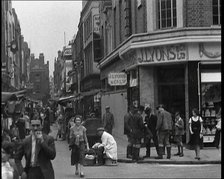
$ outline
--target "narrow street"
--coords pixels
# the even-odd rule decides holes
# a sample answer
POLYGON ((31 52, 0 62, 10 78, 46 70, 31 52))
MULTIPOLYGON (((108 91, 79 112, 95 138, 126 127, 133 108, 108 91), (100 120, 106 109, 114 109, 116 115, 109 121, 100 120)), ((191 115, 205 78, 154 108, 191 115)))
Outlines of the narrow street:
MULTIPOLYGON (((215 164, 210 165, 206 164, 202 165, 175 165, 153 164, 147 164, 125 163, 119 163, 118 166, 90 166, 84 167, 85 178, 221 178, 221 165, 213 165, 215 164)), ((57 154, 55 160, 52 161, 55 173, 56 179, 64 179, 79 178, 79 176, 75 176, 75 167, 70 166, 70 153, 67 142, 58 140, 59 141, 55 141, 56 148, 57 154)), ((51 134, 52 136, 56 136, 56 132, 54 129, 51 134)))

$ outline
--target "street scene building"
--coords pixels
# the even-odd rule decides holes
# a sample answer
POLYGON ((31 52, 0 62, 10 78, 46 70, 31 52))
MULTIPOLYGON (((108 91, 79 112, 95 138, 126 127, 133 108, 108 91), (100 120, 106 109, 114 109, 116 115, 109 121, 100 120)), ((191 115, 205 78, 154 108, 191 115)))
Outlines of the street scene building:
POLYGON ((1 30, 2 94, 1 116, 2 136, 2 171, 2 176, 10 175, 17 179, 22 178, 32 179, 36 177, 49 179, 78 177, 97 178, 171 178, 202 177, 216 178, 221 176, 221 81, 221 0, 126 0, 80 1, 79 19, 74 15, 77 9, 71 9, 65 4, 74 2, 59 2, 49 5, 36 2, 36 9, 40 5, 45 11, 41 16, 41 24, 38 28, 38 38, 46 37, 41 44, 40 52, 35 56, 30 42, 23 33, 19 14, 13 6, 12 0, 1 2, 2 26, 1 30), (49 58, 50 49, 45 51, 45 43, 55 51, 55 56, 49 58), (65 30, 72 28, 72 34, 67 44, 65 30), (64 44, 61 44, 61 38, 56 35, 62 28, 64 44), (69 24, 69 16, 73 17, 72 22, 77 21, 76 26, 69 24), (51 40, 60 41, 60 46, 55 45, 51 40), (47 34, 40 34, 42 27, 47 34), (54 12, 59 6, 61 11, 54 12), (63 16, 57 18, 57 13, 63 16), (70 14, 64 15, 65 10, 70 14), (51 35, 55 33, 54 40, 51 35))
POLYGON ((24 39, 24 37, 21 32, 20 22, 15 9, 12 6, 12 1, 1 1, 2 17, 2 48, 1 52, 2 66, 2 88, 1 88, 3 92, 14 92, 24 90, 27 92, 27 97, 34 100, 38 100, 47 99, 43 102, 46 104, 49 98, 49 64, 44 65, 44 56, 41 52, 39 60, 35 59, 34 54, 31 54, 31 50, 28 44, 24 39), (42 80, 38 82, 34 80, 34 76, 40 75, 42 80), (44 82, 45 86, 40 87, 40 82, 44 82), (42 93, 40 97, 38 93, 42 93), (35 83, 39 83, 38 85, 35 83))
MULTIPOLYGON (((217 111, 220 105, 221 99, 221 45, 220 6, 219 1, 175 1, 177 0, 167 1, 153 0, 151 1, 117 1, 85 2, 82 10, 79 27, 83 34, 78 33, 75 39, 74 50, 77 50, 76 55, 73 60, 79 63, 83 63, 81 70, 83 70, 83 76, 77 78, 81 85, 81 93, 87 91, 91 94, 91 89, 100 89, 97 86, 93 88, 87 78, 94 84, 99 84, 87 75, 99 73, 98 67, 100 70, 100 75, 101 87, 99 92, 92 92, 97 94, 100 100, 101 114, 104 112, 105 106, 109 105, 115 116, 115 135, 123 136, 123 117, 126 113, 129 105, 133 104, 147 106, 151 106, 155 114, 158 104, 164 104, 167 110, 173 114, 179 110, 185 120, 185 128, 188 132, 188 122, 193 108, 198 108, 201 113, 207 110, 217 111), (99 35, 100 43, 94 43, 89 39, 93 39, 89 33, 99 35), (109 85, 110 78, 117 80, 127 79, 123 84, 115 83, 109 85), (87 13, 89 8, 93 6, 97 9, 95 13, 87 13), (113 73, 121 74, 122 78, 116 77, 113 73), (83 44, 78 42, 81 37, 83 38, 83 44), (98 45, 100 45, 100 52, 96 50, 98 45), (100 18, 99 27, 97 21, 98 16, 100 18), (96 52, 99 58, 94 57, 96 52), (97 46, 92 49, 92 44, 97 46), (89 83, 89 88, 84 87, 88 84, 89 83), (211 108, 207 104, 211 102, 211 108), (94 67, 97 61, 97 68, 94 67), (85 14, 89 14, 88 18, 85 14), (79 59, 83 57, 83 61, 79 59)), ((209 123, 204 126, 204 130, 209 129, 211 132, 215 125, 209 125, 213 119, 208 116, 202 115, 209 123)), ((208 142, 212 141, 214 136, 211 138, 205 135, 203 140, 208 142)), ((186 131, 185 140, 186 144, 189 140, 189 133, 186 131)), ((91 110, 94 109, 92 104, 91 110)))
POLYGON ((50 90, 49 71, 49 61, 45 64, 44 54, 40 52, 39 57, 40 58, 35 58, 35 56, 33 55, 31 55, 30 72, 30 82, 33 86, 33 90, 30 91, 30 97, 41 101, 46 104, 48 99, 50 98, 49 93, 50 95, 50 90))

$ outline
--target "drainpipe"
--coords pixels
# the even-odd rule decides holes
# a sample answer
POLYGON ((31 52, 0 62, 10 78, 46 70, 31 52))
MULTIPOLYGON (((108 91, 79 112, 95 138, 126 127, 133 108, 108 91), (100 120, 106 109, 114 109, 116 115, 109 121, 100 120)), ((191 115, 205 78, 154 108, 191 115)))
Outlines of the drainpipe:
POLYGON ((200 86, 201 88, 200 80, 201 82, 200 77, 200 66, 201 62, 198 62, 197 69, 198 83, 198 97, 199 111, 200 114, 201 110, 201 89, 200 86))

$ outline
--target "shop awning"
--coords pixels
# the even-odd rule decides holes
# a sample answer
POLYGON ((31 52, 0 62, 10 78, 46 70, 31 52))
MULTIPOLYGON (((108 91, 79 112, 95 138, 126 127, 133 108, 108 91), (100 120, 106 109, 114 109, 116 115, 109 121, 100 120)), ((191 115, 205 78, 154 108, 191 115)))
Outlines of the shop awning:
POLYGON ((72 96, 63 97, 59 98, 58 103, 59 104, 63 106, 66 106, 67 102, 71 102, 75 100, 76 100, 76 96, 72 95, 72 96))
POLYGON ((27 90, 20 90, 22 91, 10 92, 3 92, 1 93, 2 103, 4 103, 10 100, 18 100, 18 99, 23 97, 25 95, 26 91, 27 90))
POLYGON ((102 91, 99 89, 95 89, 90 91, 85 92, 81 92, 80 95, 81 96, 85 97, 86 96, 90 96, 95 95, 100 92, 102 91))
POLYGON ((10 100, 17 100, 17 96, 16 95, 9 92, 2 92, 1 96, 2 100, 2 103, 4 103, 10 100))

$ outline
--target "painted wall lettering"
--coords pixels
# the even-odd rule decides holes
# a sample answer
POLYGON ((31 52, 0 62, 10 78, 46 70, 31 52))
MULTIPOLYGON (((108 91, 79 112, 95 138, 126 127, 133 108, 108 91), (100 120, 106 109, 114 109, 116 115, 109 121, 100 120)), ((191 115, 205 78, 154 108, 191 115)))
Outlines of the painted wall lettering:
POLYGON ((163 46, 147 48, 141 48, 136 50, 137 55, 137 59, 138 63, 151 63, 164 62, 173 61, 186 60, 186 49, 184 44, 179 44, 177 45, 167 46, 163 46))

